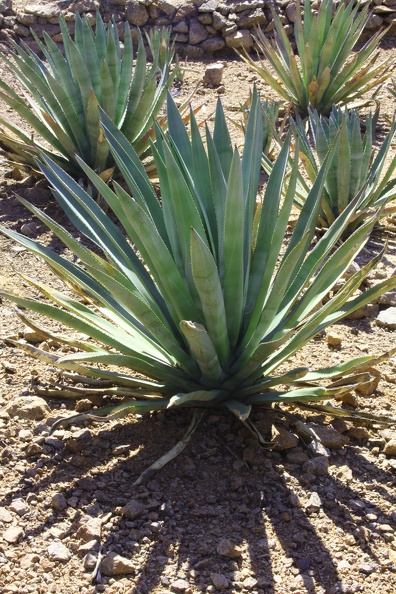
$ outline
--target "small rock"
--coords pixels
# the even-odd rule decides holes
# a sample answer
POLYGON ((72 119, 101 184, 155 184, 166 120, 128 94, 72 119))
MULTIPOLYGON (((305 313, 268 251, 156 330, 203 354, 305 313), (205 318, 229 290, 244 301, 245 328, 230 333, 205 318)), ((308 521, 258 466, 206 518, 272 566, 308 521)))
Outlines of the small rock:
POLYGON ((352 471, 350 467, 346 465, 342 465, 342 466, 337 467, 333 470, 332 474, 338 479, 347 483, 352 480, 353 476, 353 475, 352 471))
POLYGON ((320 456, 307 461, 303 466, 304 471, 311 473, 317 476, 324 476, 328 474, 329 466, 329 461, 327 456, 320 456))
POLYGON ((188 43, 193 46, 198 44, 206 40, 209 34, 205 27, 196 19, 192 19, 190 22, 189 36, 188 43))
POLYGON ((386 443, 383 450, 385 454, 390 455, 396 455, 396 439, 392 439, 386 443))
POLYGON ((310 428, 320 442, 324 447, 333 448, 341 448, 349 442, 349 438, 346 436, 341 434, 331 426, 309 425, 310 428))
POLYGON ((129 519, 133 520, 143 515, 146 510, 145 506, 140 502, 135 500, 131 500, 124 506, 121 513, 129 519))
POLYGON ((29 513, 30 509, 28 505, 22 498, 18 498, 18 499, 13 500, 9 508, 10 510, 16 512, 19 516, 23 516, 29 513))
POLYGON ((375 368, 371 368, 367 370, 370 374, 371 377, 369 381, 359 384, 356 388, 356 392, 363 395, 370 395, 374 393, 378 386, 379 382, 381 378, 381 374, 375 368))
POLYGON ((138 27, 141 27, 146 24, 149 19, 149 15, 143 3, 139 0, 129 0, 127 5, 126 12, 126 18, 129 23, 138 27))
POLYGON ((19 565, 21 569, 28 570, 32 568, 40 559, 39 555, 38 555, 34 553, 30 553, 25 555, 19 560, 19 565))
POLYGON ((62 493, 55 493, 52 497, 51 502, 52 508, 58 511, 62 511, 66 509, 67 505, 67 503, 66 499, 62 493))
POLYGON ((297 8, 297 4, 294 2, 292 2, 286 6, 286 14, 289 21, 293 23, 296 21, 297 15, 297 10, 300 10, 300 7, 297 8))
POLYGON ((20 231, 21 233, 27 237, 32 238, 36 237, 37 233, 37 229, 35 223, 26 223, 21 226, 20 231))
POLYGON ((337 333, 333 331, 328 331, 326 336, 327 342, 329 346, 336 347, 340 347, 342 342, 342 337, 337 333))
POLYGON ((131 560, 124 557, 113 552, 109 552, 103 559, 101 563, 100 568, 102 574, 108 576, 122 575, 134 572, 135 568, 134 564, 131 560))
POLYGON ((12 522, 13 518, 12 514, 8 511, 8 509, 4 507, 0 507, 0 522, 8 523, 12 522))
POLYGON ((209 84, 213 86, 219 86, 222 81, 224 70, 224 66, 221 62, 216 64, 211 64, 207 66, 204 74, 203 81, 205 84, 209 84))
POLYGON ((227 589, 229 584, 228 580, 224 574, 218 573, 211 573, 210 576, 213 585, 216 589, 221 590, 227 589))
POLYGON ((243 586, 243 588, 249 591, 253 590, 257 585, 258 583, 257 579, 250 576, 249 577, 248 577, 242 582, 243 586))
POLYGON ((322 507, 322 502, 320 497, 317 492, 313 492, 310 497, 305 507, 308 513, 314 513, 319 511, 322 507))
POLYGON ((242 47, 246 49, 252 47, 254 42, 251 33, 246 29, 241 29, 243 30, 235 31, 227 35, 225 39, 227 47, 238 48, 242 47))
POLYGON ((72 555, 68 548, 64 544, 60 542, 52 542, 48 547, 47 551, 50 559, 57 561, 65 562, 69 561, 72 555))
POLYGON ((376 319, 378 326, 385 327, 391 329, 396 329, 396 307, 390 307, 380 312, 376 319))
POLYGON ((89 553, 85 555, 83 563, 84 567, 87 571, 91 571, 95 568, 97 560, 97 555, 93 553, 89 553))
POLYGON ((295 447, 298 445, 298 437, 281 426, 273 426, 272 435, 272 440, 274 444, 273 449, 277 451, 281 451, 295 447))
POLYGON ((374 564, 370 563, 361 563, 359 566, 359 572, 365 574, 365 575, 369 575, 375 572, 378 568, 378 566, 374 564))
POLYGON ((20 419, 40 420, 47 416, 50 412, 50 408, 44 399, 37 396, 28 396, 24 397, 18 397, 14 399, 5 407, 5 411, 12 417, 17 415, 20 419))
POLYGON ((24 535, 24 532, 22 528, 18 526, 12 526, 3 532, 3 539, 10 544, 14 544, 18 542, 24 535))
POLYGON ((305 571, 309 569, 310 567, 310 559, 306 558, 301 558, 297 560, 296 564, 297 568, 301 570, 301 571, 305 571))
POLYGON ((242 554, 242 549, 230 540, 228 539, 222 539, 217 546, 217 553, 225 557, 234 558, 239 558, 242 554))
POLYGON ((102 523, 100 518, 95 518, 88 516, 84 516, 80 522, 80 525, 75 536, 79 539, 83 541, 88 542, 96 539, 96 540, 100 541, 101 537, 102 527, 102 523))
POLYGON ((172 582, 170 587, 172 591, 178 593, 182 593, 189 589, 190 585, 189 584, 186 580, 182 579, 177 579, 176 581, 172 582))
POLYGON ((348 432, 348 437, 349 437, 358 441, 367 441, 371 435, 369 430, 365 427, 352 427, 348 432))

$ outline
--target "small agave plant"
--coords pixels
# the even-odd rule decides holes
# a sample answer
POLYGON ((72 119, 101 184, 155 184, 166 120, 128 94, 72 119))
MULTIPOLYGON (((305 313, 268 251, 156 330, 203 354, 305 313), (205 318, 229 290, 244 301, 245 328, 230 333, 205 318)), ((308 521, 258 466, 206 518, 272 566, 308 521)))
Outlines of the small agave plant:
POLYGON ((362 123, 356 110, 349 111, 333 106, 329 119, 322 117, 313 109, 310 114, 310 136, 306 131, 306 127, 298 116, 295 124, 292 120, 295 135, 299 140, 299 150, 309 183, 300 175, 295 203, 298 207, 302 208, 325 160, 330 147, 335 146, 326 177, 318 220, 318 227, 328 228, 357 196, 358 203, 344 234, 346 236, 376 212, 383 216, 395 211, 396 207, 390 203, 396 198, 396 156, 388 163, 389 154, 396 129, 396 123, 392 123, 391 129, 376 153, 373 144, 373 136, 377 116, 368 115, 365 119, 365 132, 362 137, 362 123), (309 135, 312 139, 312 148, 309 135))
MULTIPOLYGON (((378 256, 346 281, 341 289, 322 302, 365 244, 376 218, 367 219, 341 246, 337 242, 353 216, 358 200, 352 201, 317 243, 312 243, 323 190, 334 147, 323 164, 285 248, 285 236, 294 199, 298 173, 298 160, 294 163, 285 197, 282 193, 288 161, 290 140, 286 141, 276 161, 262 197, 257 200, 263 143, 261 106, 256 90, 253 94, 242 156, 232 145, 222 107, 218 102, 213 135, 207 128, 205 144, 192 113, 190 137, 172 98, 168 97, 169 137, 156 126, 156 141, 152 148, 159 178, 159 195, 155 191, 136 152, 111 119, 102 112, 103 132, 129 191, 115 182, 112 189, 81 160, 80 165, 122 224, 123 230, 110 219, 97 204, 60 166, 42 154, 42 169, 67 216, 98 249, 87 249, 58 223, 22 199, 22 203, 55 233, 75 257, 73 261, 8 228, 1 231, 44 260, 77 296, 53 289, 37 279, 28 280, 46 299, 1 293, 4 298, 86 335, 85 341, 57 335, 57 340, 73 346, 73 353, 47 352, 19 342, 14 343, 59 369, 68 379, 89 380, 85 391, 75 389, 76 396, 99 391, 119 398, 114 404, 58 420, 53 428, 87 419, 102 420, 132 413, 176 408, 192 409, 192 423, 181 443, 155 465, 156 469, 176 455, 188 441, 206 409, 230 411, 255 433, 263 446, 271 446, 256 429, 249 417, 253 407, 263 407, 267 414, 282 413, 282 405, 292 403, 331 414, 354 415, 367 419, 373 417, 320 403, 349 390, 370 377, 366 369, 390 354, 377 358, 366 356, 322 369, 294 368, 292 356, 320 331, 396 285, 396 278, 385 280, 358 296, 355 291, 382 255, 378 256)), ((394 422, 387 417, 380 417, 381 423, 394 422)), ((67 385, 68 396, 74 391, 67 385)))
POLYGON ((274 70, 270 70, 264 60, 257 61, 246 55, 240 54, 243 60, 249 64, 278 95, 290 103, 302 117, 307 116, 310 107, 315 108, 322 115, 329 115, 333 104, 345 105, 360 97, 371 89, 378 88, 381 83, 386 81, 394 64, 390 59, 377 63, 379 52, 374 53, 381 39, 388 30, 376 32, 358 52, 352 52, 366 25, 369 17, 368 4, 360 11, 360 4, 341 0, 336 9, 334 0, 322 0, 316 15, 311 6, 311 0, 304 0, 303 10, 298 1, 294 29, 294 35, 297 48, 296 55, 279 17, 271 6, 275 31, 273 44, 260 29, 256 29, 256 39, 259 50, 274 70))
POLYGON ((110 170, 114 163, 100 126, 99 108, 103 109, 132 145, 137 153, 143 158, 149 147, 149 138, 154 122, 164 105, 167 91, 171 86, 178 71, 177 67, 170 71, 174 54, 169 31, 152 29, 147 39, 153 62, 148 65, 142 37, 139 32, 138 51, 134 57, 131 30, 125 22, 124 46, 122 51, 116 23, 111 20, 106 31, 101 15, 97 12, 95 33, 86 17, 81 18, 77 12, 75 24, 75 37, 73 42, 63 16, 59 19, 64 47, 64 55, 50 37, 44 32, 44 43, 34 36, 46 60, 42 59, 28 47, 11 42, 14 52, 11 58, 4 55, 0 58, 24 90, 22 98, 4 81, 0 80, 0 98, 20 115, 46 143, 44 144, 7 119, 0 117, 0 143, 5 154, 12 163, 37 169, 36 160, 41 154, 46 155, 76 178, 80 177, 83 173, 76 157, 81 157, 92 168, 100 173, 110 170))

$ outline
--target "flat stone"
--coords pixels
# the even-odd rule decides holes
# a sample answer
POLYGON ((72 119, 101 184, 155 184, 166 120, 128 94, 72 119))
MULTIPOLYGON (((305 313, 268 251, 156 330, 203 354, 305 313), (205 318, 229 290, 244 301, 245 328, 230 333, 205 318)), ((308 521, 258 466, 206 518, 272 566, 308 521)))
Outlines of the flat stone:
POLYGON ((22 419, 39 420, 43 419, 50 413, 50 409, 47 403, 44 399, 37 396, 27 396, 25 397, 18 397, 14 399, 5 407, 5 411, 12 417, 17 416, 22 419))
POLYGON ((72 555, 70 550, 61 542, 52 542, 48 547, 47 551, 50 559, 57 561, 65 562, 69 561, 72 555))
POLYGON ((113 552, 109 552, 103 559, 101 563, 100 568, 102 574, 108 576, 122 575, 134 572, 135 568, 134 564, 131 560, 124 557, 113 552))

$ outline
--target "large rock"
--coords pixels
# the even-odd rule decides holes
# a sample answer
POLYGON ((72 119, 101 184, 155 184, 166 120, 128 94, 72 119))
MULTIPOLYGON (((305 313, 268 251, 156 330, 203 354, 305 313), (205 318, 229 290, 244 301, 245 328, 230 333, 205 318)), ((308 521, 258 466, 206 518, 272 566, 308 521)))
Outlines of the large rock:
POLYGON ((98 518, 88 516, 84 516, 80 521, 80 525, 75 536, 79 539, 85 542, 96 540, 100 541, 101 537, 102 527, 102 521, 98 518))
POLYGON ((18 397, 13 400, 5 407, 5 411, 12 417, 17 416, 22 419, 36 420, 40 420, 46 417, 50 413, 50 409, 47 403, 43 398, 36 396, 26 396, 22 397, 18 397))
POLYGON ((25 6, 24 11, 25 13, 34 15, 35 16, 43 18, 47 20, 51 19, 55 17, 58 17, 61 11, 60 7, 53 4, 46 5, 40 4, 32 4, 25 6))

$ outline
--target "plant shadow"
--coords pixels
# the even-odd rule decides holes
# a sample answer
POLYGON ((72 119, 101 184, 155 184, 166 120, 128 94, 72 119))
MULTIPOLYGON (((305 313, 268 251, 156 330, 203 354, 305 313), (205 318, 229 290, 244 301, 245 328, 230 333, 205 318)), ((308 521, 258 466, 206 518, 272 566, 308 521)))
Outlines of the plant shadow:
MULTIPOLYGON (((112 553, 128 559, 129 568, 124 579, 137 594, 186 587, 193 592, 205 591, 209 585, 227 593, 249 590, 263 594, 287 592, 312 592, 335 593, 346 572, 358 576, 370 566, 374 573, 384 567, 384 560, 378 557, 375 546, 387 533, 376 530, 375 526, 393 525, 395 520, 390 511, 396 501, 392 489, 396 482, 394 478, 371 461, 357 445, 331 453, 329 474, 309 477, 303 466, 288 462, 287 454, 264 452, 246 439, 245 431, 230 417, 207 414, 186 450, 145 485, 137 487, 133 484, 140 473, 182 437, 190 421, 188 412, 168 412, 144 416, 133 423, 113 422, 110 428, 94 427, 84 428, 76 432, 63 431, 63 443, 57 438, 40 438, 41 452, 26 458, 26 449, 18 456, 27 460, 26 471, 19 481, 9 485, 0 502, 0 506, 7 507, 17 498, 27 499, 31 506, 41 506, 40 521, 30 521, 27 515, 24 542, 56 539, 63 530, 66 545, 75 553, 69 563, 83 571, 83 552, 77 531, 89 516, 103 519, 101 549, 104 556, 112 553), (129 501, 139 502, 137 517, 127 517, 122 510, 129 501), (66 503, 65 510, 54 509, 53 493, 61 493, 66 503), (363 559, 361 568, 353 568, 353 557, 363 559), (320 505, 312 505, 312 494, 319 498, 320 505), (327 534, 338 533, 337 543, 327 534), (229 550, 227 555, 221 554, 225 546, 229 550), (282 584, 287 577, 287 590, 282 584)), ((112 577, 98 574, 96 588, 101 592, 112 577)), ((88 586, 91 574, 85 572, 88 586)), ((8 453, 1 455, 7 461, 8 453)))

